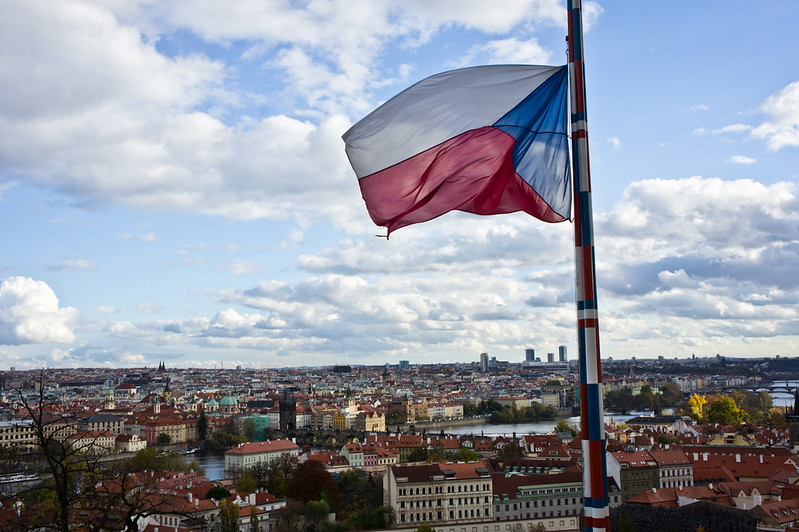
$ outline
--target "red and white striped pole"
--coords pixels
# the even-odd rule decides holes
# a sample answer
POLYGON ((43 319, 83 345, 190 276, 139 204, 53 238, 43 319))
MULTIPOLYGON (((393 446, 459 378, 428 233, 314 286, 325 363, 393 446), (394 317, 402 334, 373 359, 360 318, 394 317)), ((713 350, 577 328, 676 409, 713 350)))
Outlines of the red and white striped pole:
POLYGON ((583 472, 584 520, 585 531, 609 531, 609 521, 606 454, 602 394, 602 377, 601 372, 595 261, 588 146, 585 79, 584 74, 581 0, 567 0, 568 18, 569 65, 571 102, 571 120, 574 210, 576 297, 579 358, 583 472))

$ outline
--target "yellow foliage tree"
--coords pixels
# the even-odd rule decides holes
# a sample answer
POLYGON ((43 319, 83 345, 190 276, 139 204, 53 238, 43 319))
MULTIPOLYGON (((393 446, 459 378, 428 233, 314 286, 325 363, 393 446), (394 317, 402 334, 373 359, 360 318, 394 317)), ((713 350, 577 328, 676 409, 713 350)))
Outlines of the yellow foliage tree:
POLYGON ((704 411, 704 407, 706 403, 707 405, 707 400, 704 396, 696 394, 692 394, 689 399, 690 416, 697 421, 702 421, 705 416, 704 411))

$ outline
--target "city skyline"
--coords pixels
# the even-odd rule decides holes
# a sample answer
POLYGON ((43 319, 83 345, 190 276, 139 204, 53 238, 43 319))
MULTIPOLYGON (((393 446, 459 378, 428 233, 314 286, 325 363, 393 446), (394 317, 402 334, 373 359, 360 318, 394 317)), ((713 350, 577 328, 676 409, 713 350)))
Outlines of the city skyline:
MULTIPOLYGON (((491 63, 565 64, 566 2, 539 0, 497 4, 411 1, 395 7, 367 1, 326 1, 294 6, 279 2, 240 3, 233 6, 188 2, 160 6, 148 2, 8 1, 0 27, 0 68, 0 222, 4 226, 0 267, 0 353, 5 365, 23 369, 46 367, 154 367, 162 360, 171 367, 283 367, 479 361, 481 352, 501 360, 523 361, 528 347, 543 359, 564 344, 571 360, 577 357, 572 224, 546 224, 523 214, 484 217, 455 213, 395 232, 388 243, 369 219, 340 136, 374 107, 425 76, 454 68, 491 63)), ((799 147, 799 80, 790 40, 799 5, 765 6, 736 1, 724 5, 637 5, 634 9, 607 2, 585 3, 585 45, 602 359, 790 356, 799 354, 797 151, 799 147)))

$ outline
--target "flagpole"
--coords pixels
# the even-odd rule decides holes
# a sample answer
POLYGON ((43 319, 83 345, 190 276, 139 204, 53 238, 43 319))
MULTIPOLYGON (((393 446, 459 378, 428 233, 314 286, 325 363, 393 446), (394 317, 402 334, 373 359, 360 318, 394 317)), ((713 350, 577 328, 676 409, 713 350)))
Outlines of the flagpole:
POLYGON ((602 386, 594 246, 587 128, 586 95, 584 73, 581 0, 567 0, 572 144, 575 252, 575 274, 580 381, 579 388, 580 394, 582 441, 584 523, 586 531, 609 531, 609 520, 606 454, 603 414, 602 386))

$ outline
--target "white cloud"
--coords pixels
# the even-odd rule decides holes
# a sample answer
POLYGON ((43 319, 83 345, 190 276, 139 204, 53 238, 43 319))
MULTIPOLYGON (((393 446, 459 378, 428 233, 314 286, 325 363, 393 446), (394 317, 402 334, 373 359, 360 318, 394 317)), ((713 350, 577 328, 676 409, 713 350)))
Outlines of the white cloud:
POLYGON ((735 124, 731 124, 715 130, 713 132, 714 135, 720 134, 733 133, 739 133, 749 131, 753 128, 745 124, 737 123, 735 124))
POLYGON ((618 149, 621 145, 621 141, 618 137, 614 136, 607 139, 608 142, 613 146, 614 150, 618 149))
POLYGON ((70 307, 59 308, 58 299, 52 289, 45 282, 18 276, 4 279, 0 284, 0 344, 17 345, 33 343, 64 342, 72 342, 75 338, 73 328, 79 317, 77 309, 70 307))
POLYGON ((286 248, 294 247, 304 241, 305 236, 304 231, 300 230, 295 230, 291 232, 281 244, 281 247, 286 248))
POLYGON ((767 139, 769 150, 776 151, 785 147, 794 147, 799 146, 799 81, 792 83, 777 93, 769 97, 762 106, 763 111, 768 115, 768 119, 762 124, 752 130, 752 136, 767 139))
POLYGON ((709 106, 705 104, 698 104, 691 107, 692 112, 693 111, 705 111, 710 110, 709 106))
POLYGON ((706 134, 706 132, 705 128, 701 127, 697 127, 699 128, 695 128, 692 133, 695 136, 701 136, 705 134, 706 134))
POLYGON ((103 314, 108 314, 108 315, 117 313, 118 309, 114 307, 110 306, 101 306, 96 309, 97 312, 103 314))
POLYGON ((98 267, 93 262, 83 259, 73 259, 69 260, 66 260, 58 264, 52 265, 48 267, 49 270, 62 272, 67 271, 92 270, 98 267))
POLYGON ((746 156, 741 155, 732 156, 728 161, 737 164, 750 165, 756 163, 756 159, 746 156))
POLYGON ((258 271, 262 269, 261 265, 252 260, 244 261, 237 259, 225 268, 231 272, 236 275, 243 275, 253 273, 258 271))
POLYGON ((464 56, 454 63, 458 66, 465 66, 475 64, 551 64, 552 52, 541 46, 535 38, 522 41, 514 37, 505 39, 490 41, 484 44, 471 47, 464 56))
POLYGON ((158 240, 155 234, 151 232, 146 232, 148 233, 139 234, 121 233, 116 236, 117 239, 125 241, 136 240, 140 240, 146 242, 154 242, 158 240))

